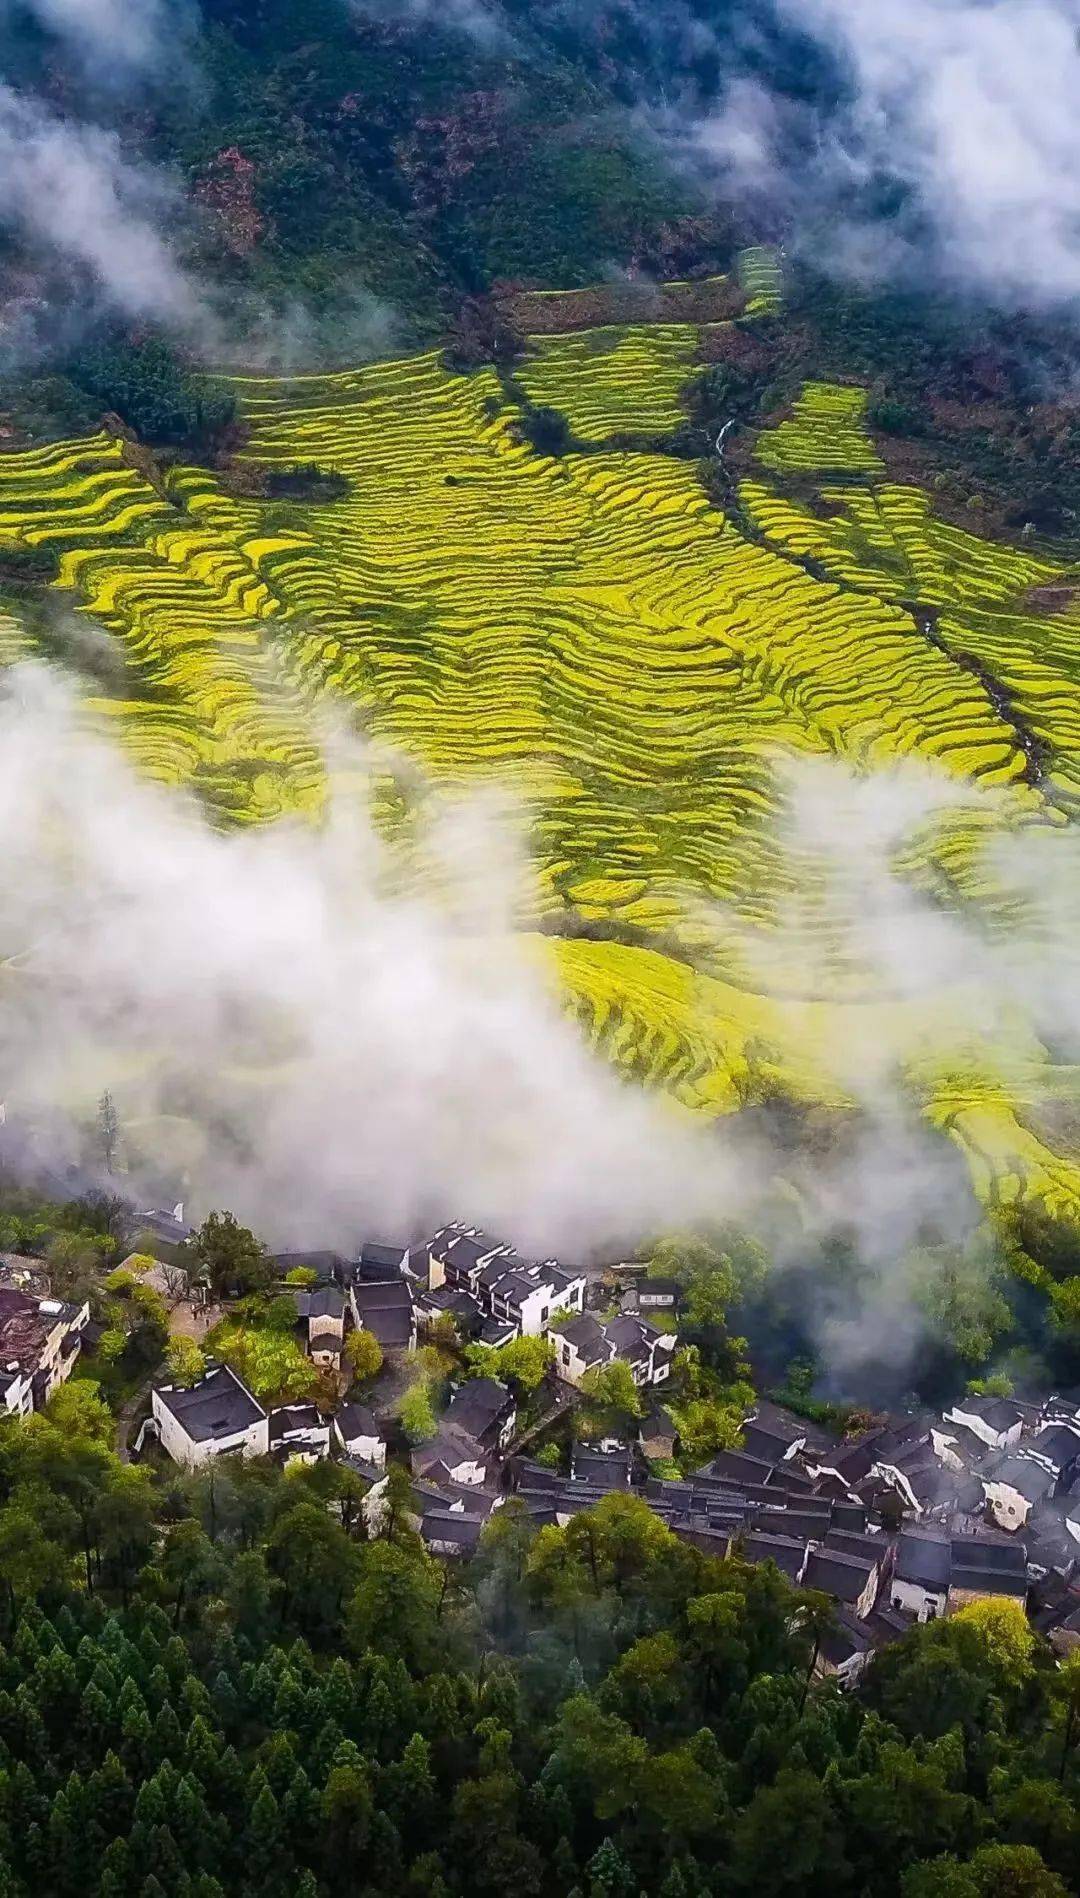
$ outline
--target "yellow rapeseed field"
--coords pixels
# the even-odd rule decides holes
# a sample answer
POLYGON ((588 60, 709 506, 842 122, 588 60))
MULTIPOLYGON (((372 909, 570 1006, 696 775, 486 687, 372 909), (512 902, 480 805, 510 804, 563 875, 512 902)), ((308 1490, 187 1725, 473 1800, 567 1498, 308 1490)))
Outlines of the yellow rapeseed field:
MULTIPOLYGON (((963 533, 936 518, 927 494, 888 482, 867 423, 864 390, 809 383, 787 419, 762 434, 729 516, 711 503, 691 462, 612 446, 609 437, 674 431, 699 336, 687 323, 640 324, 542 337, 506 384, 492 368, 452 374, 435 352, 323 376, 231 378, 249 433, 241 457, 254 470, 314 465, 346 477, 346 495, 320 503, 244 498, 206 469, 179 467, 153 486, 107 434, 4 455, 0 468, 0 542, 51 553, 56 592, 107 634, 124 666, 114 691, 87 685, 84 707, 153 778, 193 788, 218 824, 258 824, 290 812, 317 821, 326 793, 324 710, 449 787, 505 781, 528 811, 539 869, 532 925, 570 910, 590 939, 533 934, 529 943, 590 1038, 618 1068, 698 1114, 721 1114, 775 1085, 808 1102, 851 1100, 852 1049, 875 1049, 901 1072, 931 1123, 967 1153, 978 1190, 990 1199, 1029 1190, 1080 1210, 1080 1171, 1034 1132, 1031 1110, 1055 1083, 1048 1054, 1010 1030, 998 1045, 960 1043, 958 998, 904 999, 854 944, 843 876, 827 884, 819 850, 787 827, 791 768, 827 759, 857 776, 905 762, 956 785, 957 801, 908 848, 902 867, 919 899, 968 908, 991 930, 1005 913, 985 846, 988 835, 1064 829, 1080 795, 1080 605, 1047 615, 1029 597, 1062 577, 1049 561, 963 533), (582 451, 550 459, 523 442, 515 383, 532 404, 560 409, 582 451), (1031 735, 1047 747, 1041 770, 1032 770, 1031 735), (930 640, 915 605, 934 614, 930 640)), ((0 665, 35 650, 34 620, 9 599, 0 615, 0 665)), ((776 262, 763 253, 743 260, 743 284, 764 312, 780 294, 776 262)))

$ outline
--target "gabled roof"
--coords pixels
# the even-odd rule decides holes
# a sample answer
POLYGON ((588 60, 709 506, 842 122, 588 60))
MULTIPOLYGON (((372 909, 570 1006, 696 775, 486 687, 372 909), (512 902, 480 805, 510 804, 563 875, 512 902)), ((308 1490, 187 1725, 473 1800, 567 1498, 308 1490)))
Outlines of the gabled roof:
POLYGON ((879 1567, 887 1554, 888 1545, 883 1536, 873 1537, 830 1528, 824 1539, 825 1546, 840 1553, 855 1556, 879 1567))
POLYGON ((299 1433, 329 1437, 330 1429, 329 1420, 323 1418, 314 1404, 298 1404, 278 1407, 269 1413, 269 1439, 272 1445, 277 1445, 290 1436, 299 1433))
POLYGON ((629 1450, 614 1454, 579 1445, 573 1452, 573 1471, 574 1479, 588 1482, 607 1491, 628 1489, 629 1485, 631 1458, 629 1450))
POLYGON ((951 1564, 950 1542, 943 1536, 934 1536, 926 1532, 904 1529, 897 1539, 894 1575, 896 1579, 929 1589, 947 1590, 951 1564))
POLYGON ((215 1365, 191 1388, 168 1385, 155 1387, 155 1395, 177 1420, 193 1442, 214 1441, 239 1434, 265 1418, 267 1413, 233 1371, 226 1365, 215 1365))
POLYGON ((478 1545, 484 1524, 482 1519, 459 1513, 432 1510, 425 1513, 421 1522, 420 1534, 426 1543, 450 1544, 466 1553, 471 1553, 478 1545))
POLYGON ((971 1395, 957 1400, 950 1406, 951 1410, 958 1413, 977 1416, 993 1431, 1002 1434, 1015 1427, 1022 1417, 1020 1409, 1010 1400, 998 1397, 971 1395))
POLYGON ((478 1463, 487 1468, 487 1460, 480 1444, 468 1433, 444 1417, 435 1436, 412 1451, 413 1470, 419 1475, 439 1480, 452 1480, 452 1471, 462 1463, 478 1463))
POLYGON ((358 1262, 362 1268, 385 1268, 388 1274, 399 1269, 407 1255, 408 1248, 402 1245, 367 1241, 361 1245, 358 1262))
POLYGON ((590 1314, 584 1314, 560 1328, 558 1335, 567 1339, 578 1353, 588 1363, 597 1363, 603 1361, 607 1354, 604 1347, 604 1330, 590 1314))
POLYGON ((1040 1430, 1031 1443, 1031 1450, 1053 1462, 1058 1469, 1064 1468, 1080 1456, 1080 1432, 1065 1423, 1047 1424, 1040 1430))
POLYGON ((711 1462, 700 1471, 692 1473, 696 1476, 721 1478, 730 1483, 740 1484, 744 1481, 764 1485, 772 1473, 772 1466, 737 1451, 723 1450, 718 1453, 711 1462))
POLYGON ((326 1318, 337 1320, 342 1319, 345 1308, 345 1295, 337 1285, 323 1285, 310 1290, 296 1290, 295 1297, 298 1315, 301 1319, 326 1318))
POLYGON ((1018 1575, 1003 1568, 987 1568, 979 1566, 969 1566, 954 1560, 952 1567, 950 1586, 952 1590, 999 1595, 1018 1600, 1026 1600, 1027 1590, 1026 1574, 1018 1575))
POLYGON ((451 1237, 448 1232, 445 1242, 438 1248, 455 1267, 470 1271, 482 1260, 495 1253, 504 1258, 514 1250, 509 1245, 493 1239, 484 1233, 455 1234, 451 1237))
POLYGON ((399 1278, 388 1281, 355 1281, 352 1289, 356 1312, 362 1325, 373 1333, 379 1343, 392 1346, 408 1344, 411 1340, 414 1320, 412 1295, 407 1282, 399 1278))
POLYGON ((981 1473, 983 1484, 1001 1485, 1015 1490, 1029 1502, 1037 1502, 1050 1493, 1056 1483, 1052 1473, 1039 1464, 1017 1454, 1008 1454, 985 1468, 981 1473))
POLYGON ((742 1543, 743 1552, 746 1560, 757 1563, 771 1561, 792 1580, 798 1580, 806 1554, 806 1544, 801 1540, 781 1535, 771 1535, 756 1530, 745 1536, 742 1543))
POLYGON ((456 1426, 478 1440, 497 1421, 505 1417, 516 1407, 508 1387, 494 1379, 481 1377, 467 1380, 457 1390, 446 1412, 446 1422, 456 1426))
POLYGON ((336 1415, 335 1423, 343 1441, 347 1443, 363 1438, 377 1438, 381 1435, 373 1410, 360 1404, 346 1404, 339 1409, 336 1415))
POLYGON ((317 1273, 321 1282, 326 1282, 336 1278, 347 1280, 353 1270, 353 1264, 339 1253, 328 1250, 309 1250, 277 1253, 272 1255, 272 1263, 284 1277, 291 1270, 299 1268, 309 1268, 317 1273))
POLYGON ((845 1602, 857 1602, 874 1570, 874 1563, 860 1557, 840 1553, 831 1549, 810 1547, 803 1577, 804 1586, 828 1593, 845 1602))
POLYGON ((954 1536, 951 1541, 952 1560, 955 1567, 958 1563, 969 1569, 1004 1570, 1020 1575, 1026 1574, 1027 1555, 1025 1542, 989 1535, 954 1536))

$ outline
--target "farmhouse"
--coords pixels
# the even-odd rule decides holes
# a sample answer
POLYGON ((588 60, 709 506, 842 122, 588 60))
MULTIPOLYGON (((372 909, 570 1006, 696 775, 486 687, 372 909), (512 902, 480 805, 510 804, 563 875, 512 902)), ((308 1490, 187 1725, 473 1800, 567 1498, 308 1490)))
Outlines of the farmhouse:
POLYGON ((331 1425, 311 1403, 280 1406, 269 1413, 269 1446, 271 1454, 283 1463, 297 1462, 309 1464, 330 1455, 331 1425))
POLYGON ((481 1445, 466 1430, 444 1418, 435 1436, 412 1451, 412 1467, 415 1474, 437 1485, 450 1483, 468 1486, 482 1486, 492 1472, 491 1461, 481 1445))
POLYGON ((344 1292, 337 1285, 323 1285, 310 1291, 298 1290, 295 1295, 298 1318, 306 1327, 306 1348, 313 1361, 321 1367, 338 1368, 344 1340, 346 1301, 344 1292))
POLYGON ((1052 1494, 1057 1480, 1053 1471, 1044 1464, 1021 1454, 1008 1454, 987 1468, 980 1478, 988 1507, 996 1523, 1003 1529, 1014 1531, 1026 1525, 1033 1506, 1052 1494))
POLYGON ((57 1387, 69 1377, 81 1347, 82 1335, 89 1320, 89 1304, 74 1305, 49 1298, 40 1298, 29 1292, 9 1286, 0 1286, 0 1405, 8 1414, 24 1417, 33 1410, 43 1408, 57 1387))
POLYGON ((947 1606, 951 1556, 950 1542, 943 1532, 936 1534, 928 1530, 905 1530, 898 1537, 889 1593, 894 1608, 914 1615, 920 1623, 942 1616, 947 1606))
POLYGON ((175 1462, 190 1470, 202 1467, 214 1457, 233 1453, 249 1458, 269 1453, 269 1425, 267 1413, 231 1368, 215 1364, 191 1387, 172 1385, 155 1386, 152 1393, 152 1413, 162 1446, 175 1462))
POLYGON ((604 1324, 586 1313, 563 1327, 556 1336, 556 1370, 561 1379, 578 1386, 586 1373, 618 1359, 629 1364, 636 1384, 648 1387, 666 1381, 669 1376, 676 1342, 675 1334, 660 1331, 645 1319, 624 1314, 604 1324))
POLYGON ((485 1451, 491 1454, 503 1452, 513 1437, 517 1422, 517 1409, 515 1401, 508 1388, 498 1380, 490 1378, 467 1379, 455 1393, 445 1414, 444 1422, 464 1432, 485 1451))
POLYGON ((966 1396, 943 1413, 944 1422, 959 1425, 972 1433, 975 1438, 988 1448, 1003 1451, 1014 1448, 1019 1443, 1023 1427, 1023 1414, 1016 1404, 1006 1399, 975 1396, 966 1396))
POLYGON ((355 1457, 371 1468, 384 1469, 386 1462, 386 1447, 373 1412, 367 1407, 357 1404, 345 1404, 336 1414, 333 1421, 333 1436, 345 1455, 355 1457))
POLYGON ((1026 1547, 1005 1538, 981 1536, 953 1536, 951 1540, 951 1561, 948 1606, 950 1613, 976 1600, 1014 1600, 1025 1606, 1028 1588, 1026 1547))
POLYGON ((1080 1468, 1080 1427, 1064 1421, 1046 1423, 1022 1452, 1053 1474, 1058 1491, 1067 1490, 1080 1468))

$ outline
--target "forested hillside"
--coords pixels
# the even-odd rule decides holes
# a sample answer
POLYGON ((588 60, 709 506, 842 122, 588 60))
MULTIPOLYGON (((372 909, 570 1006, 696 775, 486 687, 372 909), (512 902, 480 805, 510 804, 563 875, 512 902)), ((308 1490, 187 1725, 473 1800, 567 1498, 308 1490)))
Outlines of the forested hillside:
POLYGON ((564 1528, 535 1531, 511 1504, 493 1518, 474 1561, 454 1568, 427 1557, 406 1522, 408 1479, 395 1474, 380 1528, 365 1537, 357 1477, 332 1463, 284 1475, 264 1463, 223 1465, 191 1480, 122 1465, 111 1452, 112 1417, 76 1383, 30 1424, 0 1428, 0 1560, 4 1644, 0 1655, 0 1886, 5 1898, 215 1898, 228 1891, 264 1898, 436 1898, 516 1891, 524 1898, 728 1898, 781 1898, 1061 1898, 1074 1884, 1080 1846, 1080 1678, 1075 1657, 1058 1670, 1011 1604, 984 1603, 910 1635, 880 1657, 856 1698, 809 1680, 829 1619, 824 1599, 792 1591, 775 1570, 710 1559, 676 1539, 636 1499, 614 1495, 564 1528))

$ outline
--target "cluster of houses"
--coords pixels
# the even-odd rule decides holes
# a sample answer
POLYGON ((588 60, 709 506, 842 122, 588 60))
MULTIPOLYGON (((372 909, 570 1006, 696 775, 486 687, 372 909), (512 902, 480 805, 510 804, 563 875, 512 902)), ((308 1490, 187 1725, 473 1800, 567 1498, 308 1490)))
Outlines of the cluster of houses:
POLYGON ((90 1319, 89 1305, 70 1303, 50 1297, 48 1280, 37 1260, 9 1254, 0 1259, 0 1412, 22 1418, 43 1408, 60 1384, 71 1375, 90 1319))
MULTIPOLYGON (((578 1385, 589 1370, 622 1358, 640 1386, 660 1384, 669 1377, 677 1337, 640 1313, 622 1312, 604 1322, 585 1311, 587 1276, 554 1260, 525 1260, 511 1245, 458 1222, 441 1227, 428 1243, 411 1246, 368 1241, 353 1260, 331 1251, 284 1252, 273 1257, 283 1291, 296 1301, 298 1335, 317 1368, 339 1370, 349 1327, 369 1331, 391 1362, 409 1358, 421 1334, 449 1316, 462 1340, 498 1347, 520 1337, 552 1336, 557 1374, 567 1385, 578 1385), (288 1287, 288 1275, 301 1265, 317 1276, 313 1287, 288 1287)), ((312 1404, 264 1410, 227 1367, 213 1366, 195 1388, 161 1384, 153 1390, 151 1418, 143 1436, 156 1435, 172 1459, 192 1470, 218 1454, 274 1454, 282 1459, 323 1456, 335 1449, 377 1472, 385 1462, 385 1443, 366 1408, 347 1404, 330 1423, 312 1404)), ((470 1380, 453 1400, 433 1441, 415 1454, 417 1470, 471 1471, 462 1481, 475 1485, 489 1478, 488 1453, 504 1454, 516 1427, 516 1410, 504 1389, 493 1380, 470 1380), (499 1391, 499 1423, 491 1441, 486 1421, 475 1414, 485 1387, 499 1391)), ((658 1286, 642 1300, 647 1310, 673 1304, 672 1289, 658 1286)))
POLYGON ((292 1267, 303 1265, 318 1273, 317 1287, 294 1295, 308 1350, 318 1364, 337 1366, 348 1325, 369 1330, 387 1354, 415 1351, 418 1337, 449 1317, 462 1340, 497 1348, 519 1337, 551 1336, 555 1350, 554 1370, 565 1383, 579 1386, 586 1373, 620 1359, 628 1364, 639 1386, 659 1385, 669 1378, 677 1340, 669 1318, 666 1326, 657 1324, 654 1315, 674 1305, 674 1288, 651 1280, 634 1295, 635 1308, 604 1320, 585 1310, 589 1279, 583 1271, 552 1260, 523 1259, 510 1244, 455 1222, 439 1229, 430 1241, 412 1247, 366 1242, 354 1261, 332 1252, 284 1253, 274 1258, 283 1279, 292 1267))
MULTIPOLYGON (((523 1259, 511 1245, 455 1222, 421 1245, 366 1243, 352 1260, 333 1252, 281 1253, 275 1260, 282 1282, 298 1264, 315 1270, 314 1285, 294 1288, 298 1333, 317 1367, 338 1370, 350 1326, 370 1331, 390 1359, 406 1361, 425 1332, 449 1316, 461 1337, 497 1347, 519 1337, 551 1336, 556 1379, 578 1387, 587 1373, 620 1359, 653 1403, 633 1442, 575 1444, 567 1470, 515 1453, 519 1422, 513 1394, 494 1377, 462 1380, 430 1439, 411 1450, 413 1520, 432 1553, 457 1557, 475 1551, 486 1520, 513 1495, 536 1524, 564 1524, 614 1490, 635 1493, 681 1538, 708 1552, 773 1564, 796 1584, 825 1593, 834 1603, 834 1625, 821 1642, 818 1671, 854 1681, 874 1652, 916 1622, 944 1616, 973 1600, 1014 1600, 1061 1649, 1080 1644, 1080 1397, 1052 1396, 1038 1403, 969 1395, 938 1415, 892 1417, 845 1441, 775 1405, 761 1402, 745 1421, 741 1444, 679 1480, 655 1473, 678 1448, 673 1425, 660 1404, 674 1357, 676 1288, 648 1278, 639 1283, 614 1317, 590 1310, 587 1275, 556 1260, 523 1259)), ((196 1385, 158 1384, 145 1430, 185 1469, 227 1454, 307 1460, 341 1456, 368 1481, 364 1516, 376 1528, 384 1502, 388 1445, 401 1444, 392 1415, 347 1402, 330 1418, 311 1402, 264 1408, 229 1367, 212 1363, 196 1385)), ((26 1261, 0 1263, 0 1397, 8 1411, 24 1415, 43 1404, 74 1363, 90 1313, 53 1300, 26 1261)))

